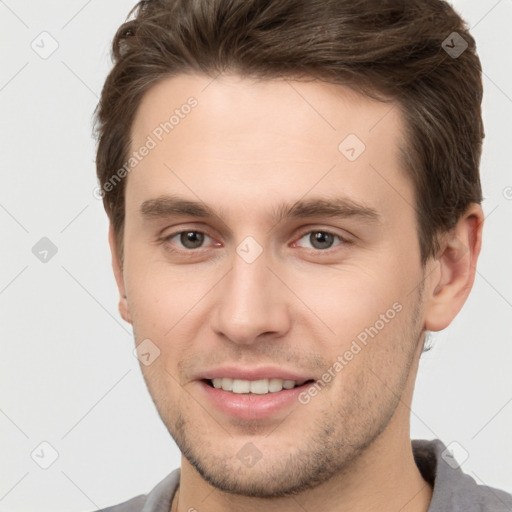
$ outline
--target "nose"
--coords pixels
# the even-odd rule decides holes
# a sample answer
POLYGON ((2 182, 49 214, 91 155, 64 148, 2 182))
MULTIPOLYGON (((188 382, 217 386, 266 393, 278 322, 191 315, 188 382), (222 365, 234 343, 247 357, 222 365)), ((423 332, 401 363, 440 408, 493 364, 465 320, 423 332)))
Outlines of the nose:
POLYGON ((233 264, 231 270, 219 284, 216 288, 216 299, 217 305, 212 316, 212 327, 216 334, 220 335, 239 345, 249 345, 257 342, 265 335, 277 337, 284 335, 290 328, 291 324, 290 313, 290 293, 282 282, 277 278, 275 268, 269 269, 269 262, 264 251, 255 261, 247 262, 235 252, 233 256, 233 264))

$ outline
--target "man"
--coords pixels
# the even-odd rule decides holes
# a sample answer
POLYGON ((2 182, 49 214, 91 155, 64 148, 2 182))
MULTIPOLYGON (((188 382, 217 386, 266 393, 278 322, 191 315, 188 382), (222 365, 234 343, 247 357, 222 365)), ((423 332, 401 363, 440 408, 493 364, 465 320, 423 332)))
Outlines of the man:
POLYGON ((113 268, 120 293, 120 314, 133 328, 143 375, 160 416, 182 452, 182 465, 147 494, 106 510, 113 512, 144 511, 385 511, 512 510, 512 497, 505 492, 477 484, 460 470, 441 440, 411 442, 409 428, 410 407, 418 364, 428 332, 445 329, 460 311, 472 287, 481 243, 483 219, 478 165, 483 135, 481 70, 473 39, 458 15, 442 0, 267 0, 164 0, 141 2, 113 39, 114 66, 106 81, 97 113, 98 141, 97 168, 105 207, 109 217, 113 268), (465 88, 449 87, 464 80, 465 88))

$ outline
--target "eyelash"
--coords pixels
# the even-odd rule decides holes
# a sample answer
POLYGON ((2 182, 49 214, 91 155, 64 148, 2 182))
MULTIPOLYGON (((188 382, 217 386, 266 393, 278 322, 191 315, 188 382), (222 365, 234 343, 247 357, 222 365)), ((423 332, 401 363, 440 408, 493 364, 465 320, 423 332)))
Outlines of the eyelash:
MULTIPOLYGON (((326 249, 304 248, 310 251, 320 254, 321 253, 329 253, 339 246, 352 243, 347 239, 338 234, 332 232, 328 230, 318 229, 310 230, 301 233, 296 240, 299 241, 307 235, 314 233, 321 233, 332 236, 339 239, 340 243, 332 247, 326 249)), ((162 238, 161 242, 168 244, 171 244, 171 240, 177 236, 186 233, 192 233, 201 234, 211 239, 213 238, 206 233, 198 230, 191 229, 189 230, 183 230, 172 233, 162 238)), ((174 252, 178 252, 188 254, 193 254, 207 248, 205 246, 193 249, 188 249, 186 248, 182 249, 168 248, 174 252)))

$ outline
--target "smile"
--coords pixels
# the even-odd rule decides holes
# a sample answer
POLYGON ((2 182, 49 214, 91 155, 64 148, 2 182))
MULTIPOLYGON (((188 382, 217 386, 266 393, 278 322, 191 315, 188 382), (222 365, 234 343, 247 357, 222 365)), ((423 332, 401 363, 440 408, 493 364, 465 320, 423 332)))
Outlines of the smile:
POLYGON ((212 386, 217 389, 222 389, 222 390, 237 394, 253 394, 264 395, 264 394, 280 392, 284 389, 288 390, 302 385, 307 381, 300 381, 277 379, 277 378, 253 380, 235 379, 223 377, 225 378, 216 378, 206 381, 212 386))

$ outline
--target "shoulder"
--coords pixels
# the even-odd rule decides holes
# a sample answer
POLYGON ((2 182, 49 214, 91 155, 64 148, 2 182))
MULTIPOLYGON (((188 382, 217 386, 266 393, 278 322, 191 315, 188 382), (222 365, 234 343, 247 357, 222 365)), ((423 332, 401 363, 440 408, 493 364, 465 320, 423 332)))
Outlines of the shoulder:
POLYGON ((510 512, 512 509, 512 495, 500 489, 477 483, 475 479, 467 474, 463 474, 458 482, 450 490, 446 489, 444 503, 453 507, 453 510, 459 511, 484 512, 510 512))
POLYGON ((450 449, 450 445, 446 446, 439 439, 429 441, 425 440, 412 440, 413 451, 416 463, 425 480, 433 486, 433 493, 428 512, 510 512, 512 508, 512 495, 502 490, 485 485, 478 484, 472 476, 463 472, 461 466, 464 461, 458 462, 450 449))
POLYGON ((96 512, 168 512, 174 495, 179 484, 180 474, 180 469, 176 469, 168 475, 160 482, 147 494, 137 496, 119 504, 94 511, 96 512))
POLYGON ((107 508, 101 509, 97 512, 141 512, 145 504, 147 499, 147 495, 140 495, 129 500, 124 502, 107 508))

